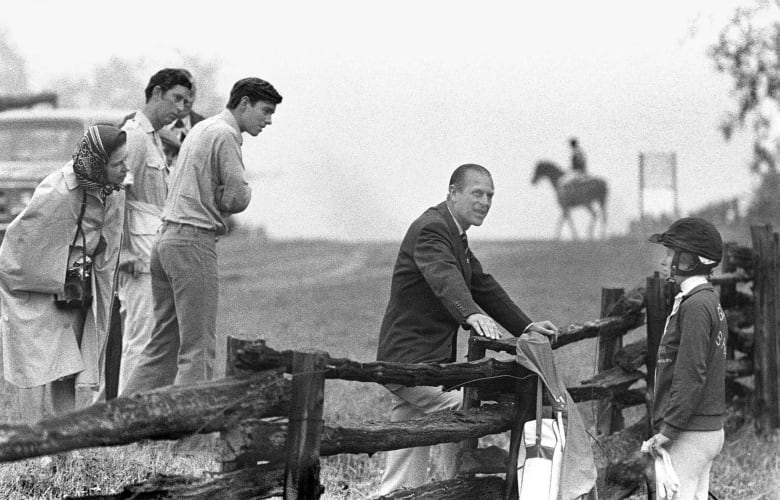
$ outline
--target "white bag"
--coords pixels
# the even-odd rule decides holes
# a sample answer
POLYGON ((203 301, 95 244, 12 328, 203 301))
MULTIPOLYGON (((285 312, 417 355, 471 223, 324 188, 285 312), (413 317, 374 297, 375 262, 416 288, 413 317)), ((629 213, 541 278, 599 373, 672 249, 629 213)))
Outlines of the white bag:
POLYGON ((523 429, 523 440, 518 459, 517 479, 519 500, 557 500, 562 462, 562 454, 565 441, 565 437, 561 413, 557 412, 557 419, 542 418, 542 382, 540 378, 537 383, 537 396, 536 419, 526 422, 523 429))

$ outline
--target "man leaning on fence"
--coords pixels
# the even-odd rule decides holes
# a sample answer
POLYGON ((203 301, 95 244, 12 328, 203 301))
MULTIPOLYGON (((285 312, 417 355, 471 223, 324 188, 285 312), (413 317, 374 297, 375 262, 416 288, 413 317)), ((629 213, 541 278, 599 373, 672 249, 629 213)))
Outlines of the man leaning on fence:
POLYGON ((187 385, 213 379, 218 301, 217 244, 218 236, 226 234, 225 217, 246 210, 252 193, 246 180, 241 150, 243 131, 255 137, 271 122, 276 106, 283 99, 271 84, 258 78, 244 78, 235 83, 231 91, 226 110, 195 125, 182 144, 177 164, 170 177, 169 190, 162 216, 162 224, 152 250, 151 268, 155 323, 151 336, 125 389, 127 395, 173 384, 187 385))
MULTIPOLYGON (((460 327, 486 337, 495 339, 501 336, 498 324, 517 337, 527 331, 534 331, 550 336, 557 336, 558 330, 550 321, 532 322, 491 275, 484 272, 478 259, 468 247, 466 232, 471 226, 481 226, 491 206, 494 190, 491 174, 483 166, 466 163, 457 168, 451 176, 446 201, 428 209, 412 223, 401 244, 392 275, 390 298, 381 327, 377 357, 379 361, 419 363, 444 363, 456 361, 457 333, 460 327)), ((388 383, 395 403, 391 416, 391 421, 402 421, 420 417, 436 411, 458 409, 462 406, 462 391, 445 391, 437 387, 409 387, 388 383)), ((388 451, 383 478, 377 493, 382 496, 398 488, 421 486, 427 479, 430 446, 388 451)), ((459 444, 442 444, 441 476, 454 477, 459 444)))

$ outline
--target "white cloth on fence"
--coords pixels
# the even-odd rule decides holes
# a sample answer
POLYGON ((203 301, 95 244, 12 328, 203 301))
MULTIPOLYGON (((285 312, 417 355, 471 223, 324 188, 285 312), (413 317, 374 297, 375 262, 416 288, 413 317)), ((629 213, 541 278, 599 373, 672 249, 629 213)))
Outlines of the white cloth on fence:
POLYGON ((567 390, 564 382, 555 369, 553 353, 548 339, 539 333, 532 332, 521 335, 517 341, 516 359, 519 364, 540 376, 547 389, 553 398, 553 412, 565 410, 564 421, 564 433, 566 446, 563 451, 561 475, 559 489, 559 498, 566 500, 576 499, 592 491, 596 483, 597 473, 592 450, 587 432, 574 402, 567 390))

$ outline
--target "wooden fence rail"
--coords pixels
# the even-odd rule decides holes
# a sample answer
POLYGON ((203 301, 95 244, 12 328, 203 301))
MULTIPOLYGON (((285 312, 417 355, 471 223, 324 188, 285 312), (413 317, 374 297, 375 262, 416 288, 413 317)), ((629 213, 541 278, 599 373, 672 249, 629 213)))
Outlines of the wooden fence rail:
MULTIPOLYGON (((469 344, 470 361, 450 364, 362 363, 317 352, 276 351, 261 340, 228 339, 227 378, 198 386, 172 387, 130 397, 122 397, 28 426, 0 424, 0 463, 87 447, 120 445, 147 439, 175 439, 195 433, 221 432, 223 471, 203 478, 165 477, 127 486, 122 492, 100 498, 152 497, 157 498, 212 498, 217 491, 237 499, 276 494, 286 498, 319 498, 322 491, 319 481, 319 457, 347 453, 367 453, 465 440, 473 445, 461 457, 461 478, 396 492, 385 498, 473 498, 478 491, 481 498, 511 499, 516 493, 514 469, 522 423, 533 409, 536 378, 514 361, 485 358, 486 351, 515 353, 516 340, 472 337, 469 344), (328 426, 322 421, 323 385, 326 378, 383 384, 424 385, 466 388, 466 410, 441 413, 406 422, 366 422, 352 426, 328 426), (476 438, 512 430, 509 452, 496 448, 476 449, 476 438), (506 473, 506 480, 494 476, 474 477, 472 473, 506 473), (286 417, 286 421, 269 421, 268 417, 286 417)), ((637 446, 650 430, 647 419, 623 430, 622 408, 649 403, 655 356, 669 304, 670 293, 658 275, 648 278, 646 286, 627 292, 606 288, 602 294, 602 319, 563 327, 554 349, 588 338, 599 339, 599 374, 568 389, 575 401, 599 400, 597 427, 604 450, 598 452, 600 498, 620 498, 644 478, 644 463, 637 446), (647 339, 623 346, 622 338, 627 332, 647 324, 647 339)), ((748 326, 729 323, 730 336, 744 339, 737 344, 750 353, 728 359, 728 377, 732 379, 756 372, 757 409, 766 414, 761 425, 778 427, 777 396, 778 309, 773 303, 780 295, 778 237, 768 228, 754 228, 755 270, 771 276, 756 279, 755 347, 748 326)), ((750 302, 735 287, 751 277, 742 270, 733 269, 712 281, 721 286, 723 302, 744 308, 750 302)), ((739 262, 745 265, 743 250, 739 262)))
POLYGON ((773 233, 770 226, 753 226, 751 230, 754 251, 754 291, 756 298, 754 341, 755 396, 754 401, 754 412, 757 418, 756 424, 760 430, 780 428, 780 375, 778 368, 778 358, 780 358, 780 336, 777 331, 780 320, 780 280, 778 276, 780 272, 780 238, 777 233, 773 233))
POLYGON ((61 416, 45 419, 32 426, 0 424, 0 463, 88 447, 121 445, 148 439, 177 439, 190 434, 219 431, 246 419, 288 415, 290 384, 277 369, 242 379, 225 379, 194 386, 174 386, 164 389, 96 404, 61 416))

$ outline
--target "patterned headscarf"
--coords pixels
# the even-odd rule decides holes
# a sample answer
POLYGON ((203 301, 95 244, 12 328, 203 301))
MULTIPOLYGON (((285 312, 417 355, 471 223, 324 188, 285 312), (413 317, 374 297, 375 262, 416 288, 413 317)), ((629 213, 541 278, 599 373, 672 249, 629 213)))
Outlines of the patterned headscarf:
POLYGON ((110 155, 127 140, 125 132, 112 126, 102 125, 90 126, 82 138, 73 156, 73 169, 79 183, 85 189, 96 189, 100 191, 102 199, 123 187, 118 184, 112 184, 107 181, 105 171, 110 155))

